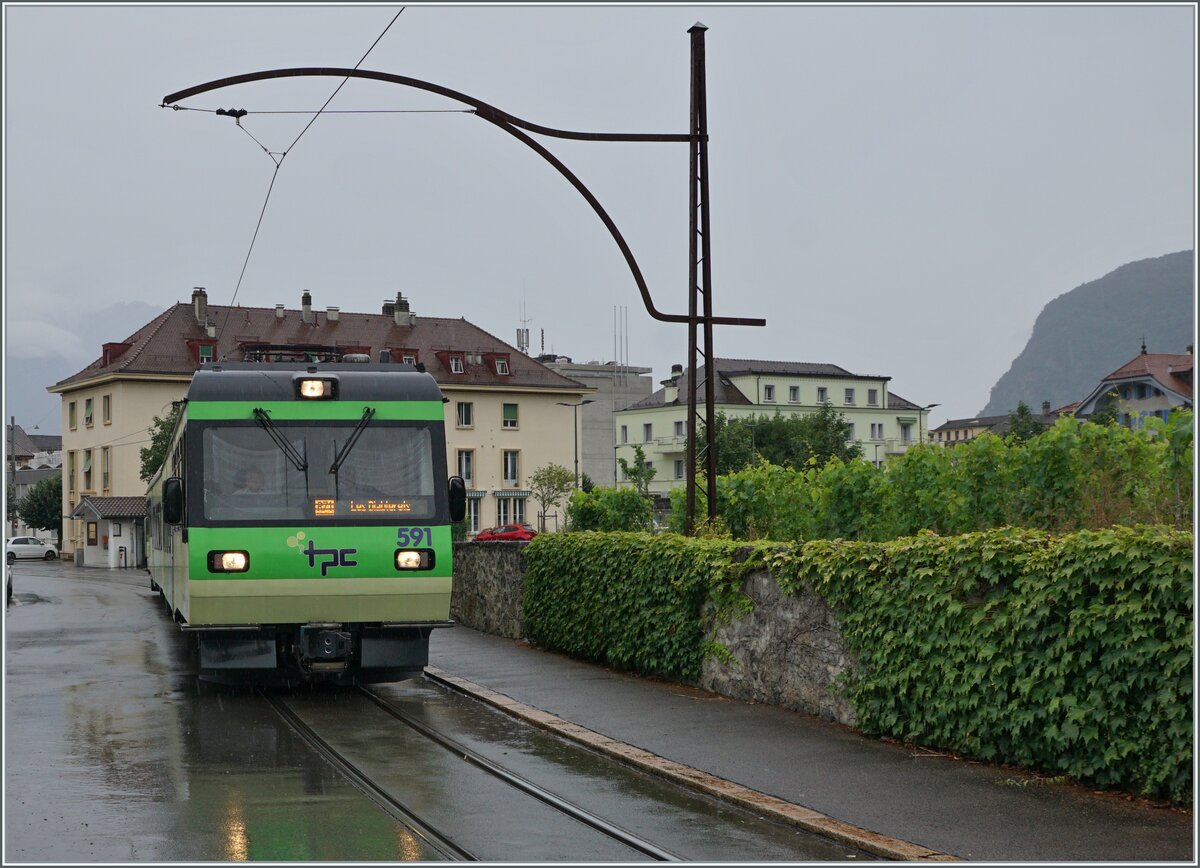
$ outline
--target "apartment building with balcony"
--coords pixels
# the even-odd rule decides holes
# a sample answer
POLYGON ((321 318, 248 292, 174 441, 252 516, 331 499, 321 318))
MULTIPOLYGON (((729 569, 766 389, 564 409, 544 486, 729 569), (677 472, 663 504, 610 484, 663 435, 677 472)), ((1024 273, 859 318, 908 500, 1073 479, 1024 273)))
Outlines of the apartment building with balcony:
MULTIPOLYGON (((714 396, 717 410, 730 418, 804 414, 814 412, 827 403, 837 409, 851 425, 851 440, 861 444, 864 458, 877 464, 921 441, 928 419, 928 410, 890 391, 888 376, 857 375, 834 364, 717 358, 715 362, 714 396)), ((633 461, 635 445, 641 445, 646 460, 657 470, 650 491, 662 495, 686 481, 688 377, 678 364, 659 390, 616 414, 616 457, 633 461)), ((696 401, 702 408, 707 365, 697 369, 696 401)))

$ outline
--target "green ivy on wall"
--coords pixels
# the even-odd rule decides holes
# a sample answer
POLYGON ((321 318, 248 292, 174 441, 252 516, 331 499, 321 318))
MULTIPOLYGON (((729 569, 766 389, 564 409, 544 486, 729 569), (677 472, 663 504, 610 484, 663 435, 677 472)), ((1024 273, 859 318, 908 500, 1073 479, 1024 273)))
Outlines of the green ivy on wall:
POLYGON ((723 652, 710 639, 717 624, 750 608, 741 588, 748 570, 769 567, 785 594, 809 585, 837 612, 845 646, 856 661, 839 686, 854 705, 861 730, 997 762, 1011 762, 1190 804, 1192 781, 1192 533, 1169 528, 1139 525, 1055 536, 1041 531, 1007 528, 946 537, 926 532, 888 542, 816 540, 801 544, 757 543, 632 533, 546 534, 535 539, 526 550, 525 615, 528 637, 542 645, 615 668, 695 682, 706 654, 723 652))

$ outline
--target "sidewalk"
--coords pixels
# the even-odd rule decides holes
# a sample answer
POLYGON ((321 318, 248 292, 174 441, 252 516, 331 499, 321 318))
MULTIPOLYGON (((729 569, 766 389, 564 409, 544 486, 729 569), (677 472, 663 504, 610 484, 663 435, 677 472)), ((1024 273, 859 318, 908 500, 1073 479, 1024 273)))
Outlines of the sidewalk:
POLYGON ((686 687, 621 674, 457 625, 432 633, 429 665, 608 737, 865 830, 965 860, 989 862, 1193 861, 1193 819, 1189 814, 1067 784, 1048 783, 1021 771, 959 760, 863 737, 848 728, 777 708, 731 700, 686 687))

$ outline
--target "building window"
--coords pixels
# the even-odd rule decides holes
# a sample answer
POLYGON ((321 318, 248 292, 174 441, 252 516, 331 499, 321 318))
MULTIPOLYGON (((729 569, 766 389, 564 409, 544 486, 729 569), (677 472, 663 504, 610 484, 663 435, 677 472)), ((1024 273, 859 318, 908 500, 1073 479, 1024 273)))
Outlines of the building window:
POLYGON ((846 388, 844 391, 844 403, 847 405, 851 405, 855 404, 855 390, 852 388, 846 388))
POLYGON ((628 443, 628 425, 620 425, 620 442, 623 444, 628 443))
POLYGON ((110 447, 102 447, 101 466, 102 489, 103 493, 108 494, 110 487, 110 447))
POLYGON ((647 472, 647 476, 654 469, 654 465, 652 460, 646 460, 643 465, 644 470, 647 472))
POLYGON ((855 423, 851 422, 852 423, 848 423, 848 431, 847 440, 856 440, 856 428, 855 423))
POLYGON ((465 372, 463 360, 461 356, 450 356, 450 365, 451 373, 456 374, 461 374, 465 372))
POLYGON ((519 471, 519 451, 503 451, 503 486, 514 488, 518 486, 519 471))
POLYGON ((473 450, 458 450, 458 475, 462 477, 467 487, 474 487, 473 470, 473 462, 474 454, 473 450))
POLYGON ((872 440, 883 440, 883 423, 871 423, 871 432, 870 436, 872 440))
MULTIPOLYGON (((912 439, 912 428, 911 423, 901 423, 900 426, 901 440, 906 444, 911 443, 912 439)), ((955 431, 956 436, 955 439, 958 439, 958 431, 955 431)))
POLYGON ((765 385, 763 388, 763 402, 775 402, 775 385, 765 385))
POLYGON ((198 348, 198 357, 201 364, 213 362, 213 346, 210 344, 201 344, 198 348))
POLYGON ((84 414, 84 425, 91 428, 93 424, 93 399, 90 398, 85 399, 84 414))
POLYGON ((650 442, 653 438, 653 427, 652 423, 643 423, 643 442, 650 442))
POLYGON ((68 467, 69 470, 68 477, 69 492, 74 492, 76 489, 76 480, 77 476, 76 469, 76 457, 77 453, 74 451, 69 452, 68 467))
POLYGON ((82 468, 83 479, 82 484, 82 490, 86 492, 92 490, 92 450, 84 450, 84 460, 82 468))
POLYGON ((104 424, 111 424, 112 419, 111 410, 111 394, 102 395, 102 420, 104 424))
POLYGON ((514 403, 503 403, 502 420, 503 429, 515 429, 519 427, 518 414, 518 405, 514 403))
POLYGON ((525 520, 525 499, 518 497, 503 497, 498 499, 498 525, 513 524, 523 524, 525 520))
POLYGON ((868 389, 868 405, 873 406, 878 406, 879 402, 878 397, 878 389, 868 389))
POLYGON ((684 478, 684 470, 685 462, 682 460, 674 460, 674 478, 677 480, 684 478))
POLYGON ((682 437, 686 436, 685 423, 683 420, 678 420, 674 422, 674 435, 677 437, 682 437))
POLYGON ((68 416, 69 428, 74 431, 77 427, 77 419, 76 402, 72 401, 68 405, 68 416))
POLYGON ((794 403, 799 403, 800 398, 799 395, 799 386, 789 386, 789 402, 794 403))
POLYGON ((828 402, 828 391, 826 387, 817 387, 817 402, 821 404, 828 402))
POLYGON ((480 529, 480 498, 468 498, 466 505, 466 513, 465 517, 467 524, 467 529, 469 533, 478 533, 480 529))
MULTIPOLYGON (((416 356, 411 353, 403 353, 401 359, 401 363, 406 364, 415 365, 416 361, 416 356)), ((478 514, 478 509, 476 506, 476 514, 478 514)))
POLYGON ((495 361, 496 374, 501 375, 509 375, 510 373, 509 367, 507 359, 501 358, 497 358, 495 361))
POLYGON ((473 427, 473 402, 457 402, 457 427, 462 428, 469 428, 473 427))

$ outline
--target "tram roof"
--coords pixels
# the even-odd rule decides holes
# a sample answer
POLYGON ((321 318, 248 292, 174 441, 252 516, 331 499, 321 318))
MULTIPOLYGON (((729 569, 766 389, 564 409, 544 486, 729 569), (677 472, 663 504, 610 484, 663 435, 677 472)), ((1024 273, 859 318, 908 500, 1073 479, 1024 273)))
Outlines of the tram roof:
POLYGON ((187 394, 188 401, 228 401, 232 400, 287 401, 296 399, 295 381, 307 373, 315 378, 335 378, 338 382, 338 400, 411 401, 443 401, 443 395, 434 378, 411 365, 386 363, 370 364, 350 362, 332 363, 271 363, 222 362, 200 366, 193 378, 187 394))

